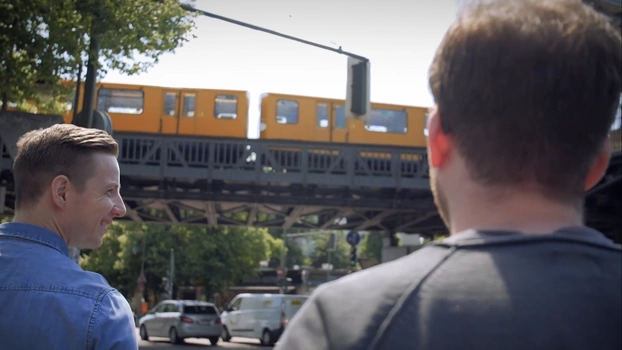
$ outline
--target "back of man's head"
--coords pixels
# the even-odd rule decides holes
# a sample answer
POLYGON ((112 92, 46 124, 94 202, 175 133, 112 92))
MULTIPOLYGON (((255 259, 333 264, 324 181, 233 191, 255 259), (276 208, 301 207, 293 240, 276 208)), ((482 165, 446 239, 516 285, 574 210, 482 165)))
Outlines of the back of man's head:
POLYGON ((84 128, 69 124, 58 124, 48 128, 31 131, 23 135, 17 142, 17 153, 14 163, 14 172, 16 199, 16 209, 28 207, 36 203, 55 177, 64 175, 79 188, 83 187, 88 179, 93 175, 89 164, 90 156, 96 153, 110 154, 116 157, 118 153, 118 145, 114 138, 103 130, 84 128))
POLYGON ((436 103, 444 132, 451 135, 473 178, 484 185, 513 186, 521 183, 538 186, 544 195, 557 200, 577 200, 583 196, 586 176, 597 155, 602 151, 619 104, 621 84, 621 34, 608 19, 579 0, 509 0, 474 3, 463 8, 441 43, 430 69, 429 84, 436 103))

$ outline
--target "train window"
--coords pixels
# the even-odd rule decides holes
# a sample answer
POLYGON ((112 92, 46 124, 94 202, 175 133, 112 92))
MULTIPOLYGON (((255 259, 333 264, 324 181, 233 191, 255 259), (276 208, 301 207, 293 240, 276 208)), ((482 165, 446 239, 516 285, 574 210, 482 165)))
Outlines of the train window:
POLYGON ((118 89, 100 88, 98 92, 97 101, 97 110, 113 113, 134 114, 140 114, 143 112, 144 104, 144 92, 140 90, 118 89))
POLYGON ((171 92, 167 92, 165 95, 163 114, 167 116, 176 116, 177 97, 177 93, 171 92))
POLYGON ((425 136, 429 136, 427 135, 429 134, 427 125, 429 117, 429 113, 428 112, 425 116, 424 121, 424 127, 423 132, 425 136))
MULTIPOLYGON (((329 124, 328 111, 328 105, 322 103, 317 105, 317 125, 322 128, 326 128, 329 124)), ((334 128, 345 128, 346 126, 344 107, 340 105, 336 105, 333 110, 334 122, 334 128)))
POLYGON ((196 95, 194 94, 185 93, 184 95, 183 106, 183 116, 186 117, 194 117, 195 113, 195 107, 196 95))
POLYGON ((344 106, 340 105, 339 105, 335 107, 334 116, 335 114, 335 128, 345 128, 346 126, 346 121, 345 110, 344 106))
POLYGON ((327 105, 322 103, 323 104, 317 104, 316 110, 317 122, 317 126, 324 128, 328 127, 329 123, 328 116, 328 107, 327 105))
POLYGON ((278 124, 298 124, 298 102, 291 100, 278 100, 277 103, 276 120, 278 124))
POLYGON ((366 123, 365 128, 369 131, 374 132, 397 133, 403 134, 407 132, 407 113, 403 110, 377 109, 372 109, 369 119, 366 123))
POLYGON ((237 119, 237 97, 232 95, 218 95, 215 97, 214 110, 214 116, 218 119, 237 119))

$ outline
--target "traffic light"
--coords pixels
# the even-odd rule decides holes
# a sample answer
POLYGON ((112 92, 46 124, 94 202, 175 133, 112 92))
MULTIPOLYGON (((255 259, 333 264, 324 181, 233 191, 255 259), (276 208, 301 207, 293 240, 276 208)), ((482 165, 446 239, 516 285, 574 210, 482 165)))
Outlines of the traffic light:
POLYGON ((356 246, 352 246, 351 251, 350 258, 350 262, 352 267, 356 266, 357 262, 357 250, 356 246))
POLYGON ((366 119, 371 110, 370 95, 370 62, 367 60, 359 60, 348 56, 348 76, 347 83, 346 106, 346 116, 350 118, 361 119, 366 119))

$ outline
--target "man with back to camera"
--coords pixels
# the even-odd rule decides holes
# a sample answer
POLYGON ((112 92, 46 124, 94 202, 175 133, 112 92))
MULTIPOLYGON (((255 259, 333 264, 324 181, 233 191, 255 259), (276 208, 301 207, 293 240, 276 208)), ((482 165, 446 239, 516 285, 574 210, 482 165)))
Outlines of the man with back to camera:
POLYGON ((14 221, 0 225, 0 302, 2 309, 0 320, 0 349, 23 350, 81 350, 85 349, 116 350, 138 349, 132 312, 126 299, 99 274, 84 271, 68 255, 68 247, 94 249, 101 246, 103 237, 114 218, 124 216, 126 210, 120 194, 120 172, 117 160, 118 146, 115 140, 104 131, 65 124, 28 132, 19 139, 17 155, 14 161, 14 172, 16 201, 14 221))
POLYGON ((275 350, 331 349, 347 350, 466 349, 621 349, 622 255, 620 247, 582 223, 583 192, 597 184, 607 169, 611 153, 608 135, 621 96, 621 35, 606 18, 578 0, 517 0, 490 2, 466 8, 447 31, 430 67, 429 83, 436 104, 427 123, 431 187, 436 205, 452 236, 400 259, 358 272, 319 287, 289 324, 275 350))

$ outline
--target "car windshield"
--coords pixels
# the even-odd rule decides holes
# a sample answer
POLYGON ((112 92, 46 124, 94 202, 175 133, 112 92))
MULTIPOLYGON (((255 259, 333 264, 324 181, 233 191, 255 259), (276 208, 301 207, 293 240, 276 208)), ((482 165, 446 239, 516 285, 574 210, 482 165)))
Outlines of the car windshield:
POLYGON ((209 315, 213 315, 217 314, 217 313, 216 309, 212 306, 204 305, 185 305, 184 308, 184 313, 187 314, 194 314, 209 315))

